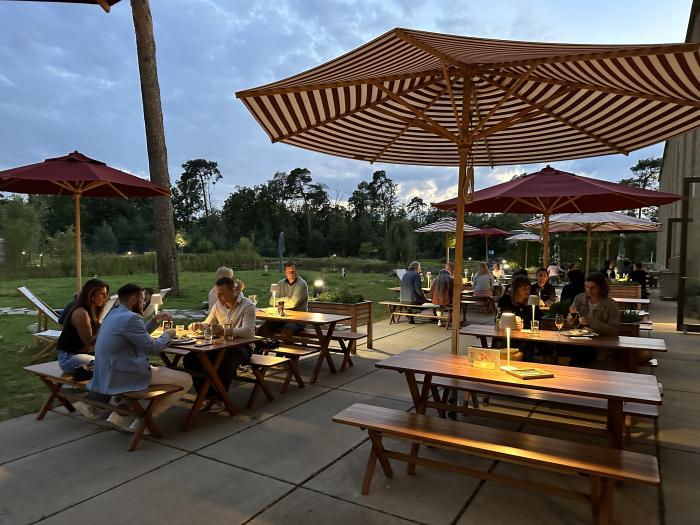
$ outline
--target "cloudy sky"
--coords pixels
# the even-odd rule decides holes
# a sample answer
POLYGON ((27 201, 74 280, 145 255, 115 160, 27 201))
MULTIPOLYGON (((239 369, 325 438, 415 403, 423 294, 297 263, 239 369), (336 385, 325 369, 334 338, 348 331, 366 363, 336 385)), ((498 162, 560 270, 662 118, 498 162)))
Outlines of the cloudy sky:
MULTIPOLYGON (((215 199, 220 205, 235 185, 253 185, 268 180, 277 171, 289 171, 299 166, 310 169, 315 180, 327 183, 332 198, 345 201, 360 180, 371 178, 372 171, 383 168, 399 184, 402 201, 416 194, 433 201, 456 195, 456 169, 377 164, 341 159, 271 142, 233 93, 292 75, 338 56, 397 26, 500 39, 585 43, 654 43, 683 42, 692 0, 629 0, 575 2, 558 0, 274 0, 151 0, 171 178, 174 183, 187 159, 204 158, 218 162, 224 178, 216 187, 215 199)), ((96 6, 0 0, 0 169, 31 163, 76 150, 145 178, 148 171, 134 34, 129 1, 123 0, 108 15, 96 6)), ((556 163, 557 168, 613 181, 630 176, 629 170, 639 159, 663 154, 663 143, 629 154, 556 163)), ((507 179, 515 173, 535 171, 543 165, 522 165, 477 169, 477 189, 507 179)))

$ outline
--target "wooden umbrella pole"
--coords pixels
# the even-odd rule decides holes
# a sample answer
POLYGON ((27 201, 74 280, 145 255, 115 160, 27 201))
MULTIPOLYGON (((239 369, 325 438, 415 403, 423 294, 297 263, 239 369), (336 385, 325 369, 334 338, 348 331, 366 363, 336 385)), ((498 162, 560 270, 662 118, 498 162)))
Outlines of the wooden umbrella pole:
POLYGON ((543 242, 543 258, 542 265, 546 268, 549 264, 549 221, 550 217, 548 211, 546 211, 543 216, 542 238, 543 242))
POLYGON ((450 250, 449 243, 449 233, 445 233, 446 254, 446 263, 449 263, 450 261, 449 248, 450 250))
POLYGON ((585 272, 588 276, 590 265, 590 256, 592 241, 592 225, 586 225, 587 234, 586 245, 586 253, 585 272))
POLYGON ((486 235, 485 237, 484 235, 485 243, 485 262, 487 265, 488 267, 488 235, 486 235))
POLYGON ((79 192, 73 195, 75 212, 75 242, 76 264, 76 275, 77 293, 79 293, 82 285, 81 280, 82 267, 81 266, 81 231, 80 208, 80 200, 81 196, 79 192))
POLYGON ((451 350, 452 354, 459 354, 459 333, 461 316, 460 311, 461 304, 463 253, 463 238, 464 218, 466 198, 466 191, 468 148, 460 145, 459 150, 459 157, 460 161, 459 170, 457 215, 454 262, 455 264, 453 293, 452 316, 452 335, 451 350))
POLYGON ((525 259, 524 268, 527 269, 528 250, 528 241, 525 241, 525 259))

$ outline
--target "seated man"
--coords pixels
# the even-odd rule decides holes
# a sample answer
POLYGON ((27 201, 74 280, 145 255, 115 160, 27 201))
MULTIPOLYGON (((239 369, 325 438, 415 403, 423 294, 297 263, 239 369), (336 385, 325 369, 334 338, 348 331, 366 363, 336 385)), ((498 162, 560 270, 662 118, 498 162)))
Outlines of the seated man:
MULTIPOLYGON (((422 290, 421 275, 421 267, 419 261, 412 261, 401 280, 400 297, 400 303, 419 305, 428 302, 422 290)), ((409 317, 409 323, 415 324, 414 317, 409 317)))
POLYGON ((541 306, 547 305, 548 306, 556 302, 556 291, 553 285, 549 281, 549 276, 547 270, 544 268, 538 268, 536 275, 536 282, 532 284, 530 294, 539 296, 541 302, 541 306))
MULTIPOLYGON (((219 334, 223 333, 224 325, 231 323, 233 338, 253 340, 255 335, 255 308, 252 302, 243 296, 237 284, 229 277, 220 277, 215 284, 218 300, 212 308, 204 322, 191 324, 190 329, 198 330, 210 328, 219 334)), ((217 373, 224 387, 228 389, 236 375, 237 367, 250 361, 251 353, 250 349, 247 345, 226 350, 223 360, 218 369, 217 373)), ((203 366, 196 353, 192 352, 185 356, 184 365, 186 369, 196 371, 203 371, 203 366)), ((216 391, 211 386, 206 396, 210 399, 209 412, 217 412, 225 408, 223 403, 213 400, 216 391)), ((194 377, 194 388, 199 392, 204 381, 203 377, 194 377)))
MULTIPOLYGON (((279 281, 279 297, 275 297, 276 304, 272 304, 272 298, 270 304, 273 306, 283 302, 285 310, 308 311, 308 286, 304 279, 298 276, 296 265, 293 261, 285 261, 283 265, 285 278, 279 281)), ((281 332, 282 337, 287 339, 303 331, 305 326, 303 323, 283 323, 270 321, 266 321, 258 330, 258 335, 267 336, 273 333, 281 332)))
MULTIPOLYGON (((151 367, 147 359, 149 355, 157 355, 170 343, 172 334, 169 330, 155 340, 150 333, 161 319, 170 317, 166 314, 160 314, 146 325, 143 319, 144 289, 135 284, 126 284, 118 290, 119 303, 105 320, 100 329, 95 345, 94 375, 87 386, 88 390, 104 394, 115 395, 126 392, 145 390, 149 385, 160 384, 173 384, 183 387, 183 392, 175 392, 163 397, 156 406, 152 416, 157 416, 177 402, 182 393, 187 392, 192 384, 191 376, 187 373, 163 367, 151 367)), ((137 427, 138 421, 112 411, 107 421, 122 429, 133 432, 137 427)))
MULTIPOLYGON (((234 280, 234 273, 232 269, 225 266, 222 266, 217 269, 216 273, 215 282, 224 277, 228 277, 234 280)), ((208 297, 208 307, 210 311, 216 304, 218 300, 218 296, 216 283, 209 292, 208 297)), ((245 288, 245 284, 239 278, 236 282, 239 291, 242 292, 245 288)))

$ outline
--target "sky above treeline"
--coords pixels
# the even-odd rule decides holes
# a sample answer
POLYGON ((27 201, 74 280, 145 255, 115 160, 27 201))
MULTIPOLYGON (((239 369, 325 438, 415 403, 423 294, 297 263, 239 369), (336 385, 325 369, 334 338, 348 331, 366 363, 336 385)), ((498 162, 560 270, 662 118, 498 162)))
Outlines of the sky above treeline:
MULTIPOLYGON (((372 172, 381 168, 398 183, 402 203, 417 195, 430 202, 455 196, 457 168, 373 164, 334 157, 281 144, 273 144, 234 93, 293 75, 341 55, 396 27, 500 39, 609 44, 684 42, 692 0, 629 0, 575 2, 558 0, 466 0, 462 1, 322 0, 151 0, 171 181, 176 182, 187 159, 203 158, 218 162, 223 178, 215 187, 214 200, 219 206, 236 185, 250 186, 268 181, 276 172, 306 167, 316 181, 326 183, 332 200, 345 201, 361 180, 370 180, 372 172)), ((78 151, 145 178, 149 176, 133 25, 129 0, 122 0, 108 15, 96 6, 46 2, 0 1, 0 170, 78 151)), ((631 176, 629 169, 640 159, 663 154, 663 143, 629 154, 552 163, 560 169, 612 181, 631 176)), ((544 164, 476 168, 477 189, 510 179, 511 175, 539 170, 544 164)))

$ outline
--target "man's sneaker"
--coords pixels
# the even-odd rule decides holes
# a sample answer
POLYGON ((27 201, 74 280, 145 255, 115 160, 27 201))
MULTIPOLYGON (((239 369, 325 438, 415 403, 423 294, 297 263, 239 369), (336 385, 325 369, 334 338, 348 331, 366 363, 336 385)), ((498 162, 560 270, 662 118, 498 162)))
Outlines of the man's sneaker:
POLYGON ((123 416, 113 411, 107 419, 108 422, 114 426, 126 432, 134 432, 134 429, 130 428, 133 420, 132 416, 123 416))
POLYGON ((106 411, 95 407, 86 403, 79 401, 75 401, 73 405, 77 412, 87 419, 95 421, 96 420, 104 419, 106 415, 106 411))
POLYGON ((208 410, 211 413, 217 413, 222 411, 226 409, 226 406, 220 401, 215 401, 209 405, 208 410))
MULTIPOLYGON (((137 418, 135 418, 128 427, 130 432, 136 432, 141 422, 141 419, 137 418)), ((143 431, 143 435, 150 435, 150 431, 147 426, 143 431)))

